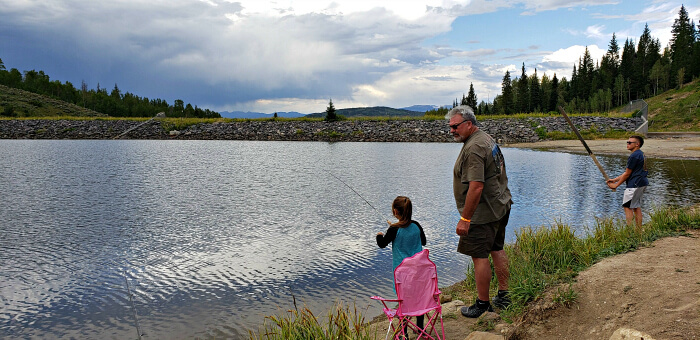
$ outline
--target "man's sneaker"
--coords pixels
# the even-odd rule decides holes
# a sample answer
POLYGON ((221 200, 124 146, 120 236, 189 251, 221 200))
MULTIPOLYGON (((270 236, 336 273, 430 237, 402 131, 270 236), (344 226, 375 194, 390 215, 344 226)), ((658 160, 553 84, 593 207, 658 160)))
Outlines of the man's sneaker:
POLYGON ((486 302, 486 306, 483 306, 483 308, 478 307, 478 302, 471 306, 467 307, 466 306, 461 308, 461 314, 466 317, 473 318, 477 318, 487 311, 490 312, 494 312, 493 308, 491 307, 490 303, 486 302))
POLYGON ((495 296, 492 300, 492 304, 496 307, 500 309, 505 309, 511 304, 511 300, 507 294, 504 296, 498 296, 500 295, 495 296))

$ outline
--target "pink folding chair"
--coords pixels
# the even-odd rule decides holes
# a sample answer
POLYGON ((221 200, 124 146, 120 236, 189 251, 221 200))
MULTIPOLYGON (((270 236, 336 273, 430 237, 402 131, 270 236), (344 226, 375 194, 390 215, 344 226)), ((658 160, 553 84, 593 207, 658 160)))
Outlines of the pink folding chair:
POLYGON ((385 339, 388 339, 389 332, 393 330, 393 339, 408 339, 407 328, 412 329, 421 339, 444 340, 444 328, 439 297, 440 291, 438 287, 438 282, 436 266, 428 257, 429 253, 427 248, 411 257, 404 259, 400 265, 394 270, 395 286, 398 299, 387 299, 377 296, 370 297, 372 299, 380 301, 384 306, 383 310, 389 320, 389 325, 385 339), (420 329, 416 324, 411 321, 411 317, 421 316, 425 315, 424 329, 420 329), (397 308, 393 309, 387 306, 386 302, 398 302, 397 308), (440 334, 436 326, 438 317, 440 321, 440 334), (397 325, 393 323, 394 318, 398 320, 397 325))

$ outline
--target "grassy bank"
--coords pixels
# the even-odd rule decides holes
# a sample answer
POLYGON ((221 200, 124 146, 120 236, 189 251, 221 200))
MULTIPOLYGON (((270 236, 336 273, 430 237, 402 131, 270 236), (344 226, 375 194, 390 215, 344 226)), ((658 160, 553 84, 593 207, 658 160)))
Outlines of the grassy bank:
MULTIPOLYGON (((509 257, 510 265, 510 287, 513 304, 506 310, 501 312, 501 317, 510 322, 523 312, 528 302, 541 297, 543 292, 550 287, 573 281, 579 272, 588 268, 603 258, 635 250, 663 237, 682 235, 691 229, 700 229, 700 209, 665 208, 652 212, 650 219, 641 229, 625 225, 624 221, 608 219, 601 220, 583 236, 579 237, 571 227, 561 224, 550 227, 524 228, 516 233, 516 242, 505 249, 509 257)), ((472 302, 476 297, 473 268, 468 271, 466 281, 452 287, 446 292, 472 302)), ((569 289, 560 289, 555 295, 556 302, 567 304, 574 302, 576 298, 576 292, 569 289)), ((497 291, 497 283, 494 278, 491 285, 492 295, 497 291)))
MULTIPOLYGON (((553 296, 554 302, 566 305, 574 303, 578 293, 566 284, 574 281, 578 273, 604 258, 631 251, 650 244, 659 238, 682 235, 693 229, 700 229, 700 207, 695 209, 669 208, 654 211, 642 229, 629 226, 618 220, 602 219, 583 236, 577 236, 573 229, 563 224, 547 227, 521 229, 517 234, 516 243, 505 246, 510 262, 510 287, 513 303, 509 308, 500 312, 501 319, 512 321, 523 314, 528 303, 542 297, 547 288, 560 286, 553 296)), ((261 331, 249 334, 252 339, 373 339, 374 335, 360 313, 339 303, 326 315, 320 319, 307 309, 287 311, 287 314, 267 317, 261 331)), ((465 280, 442 290, 444 294, 469 303, 476 298, 473 269, 469 269, 465 280)), ((497 288, 495 279, 491 286, 493 297, 497 288)), ((465 336, 470 331, 465 329, 465 336)))

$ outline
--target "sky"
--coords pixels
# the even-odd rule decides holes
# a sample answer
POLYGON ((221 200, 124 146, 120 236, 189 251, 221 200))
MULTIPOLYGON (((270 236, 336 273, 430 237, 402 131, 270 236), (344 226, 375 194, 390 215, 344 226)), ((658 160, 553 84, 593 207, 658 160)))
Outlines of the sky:
MULTIPOLYGON (((406 107, 414 105, 450 105, 473 85, 479 101, 491 101, 501 90, 501 82, 506 71, 510 70, 512 78, 519 77, 524 63, 528 77, 534 74, 570 78, 572 69, 587 47, 596 61, 606 52, 614 32, 621 50, 627 38, 637 42, 647 23, 653 37, 666 47, 671 37, 671 27, 683 1, 627 0, 594 0, 576 1, 554 0, 301 0, 241 0, 0 0, 0 56, 7 69, 42 70, 54 80, 73 83, 77 89, 83 81, 91 88, 119 88, 143 97, 164 99, 171 103, 176 99, 215 111, 296 112, 306 113, 323 112, 331 99, 336 109, 372 106, 406 107)), ((700 23, 700 4, 694 0, 683 3, 695 24, 700 23)))

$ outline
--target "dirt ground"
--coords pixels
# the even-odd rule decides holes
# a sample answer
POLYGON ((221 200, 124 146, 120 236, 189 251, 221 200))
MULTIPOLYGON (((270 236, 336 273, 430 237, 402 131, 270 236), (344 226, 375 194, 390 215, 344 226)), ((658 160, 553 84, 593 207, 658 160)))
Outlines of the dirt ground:
MULTIPOLYGON (((650 247, 605 259, 579 275, 573 287, 578 294, 577 302, 569 308, 552 303, 551 296, 546 296, 532 305, 515 333, 519 339, 608 339, 619 328, 629 328, 646 333, 655 339, 700 339, 700 232, 696 230, 689 236, 666 238, 657 241, 650 247)), ((455 334, 455 338, 462 339, 459 335, 455 334)))
MULTIPOLYGON (((662 136, 646 138, 642 150, 647 157, 656 158, 674 158, 693 159, 700 160, 700 136, 696 135, 689 136, 667 135, 662 136)), ((529 143, 519 143, 504 145, 504 147, 511 147, 537 149, 542 149, 551 151, 555 151, 579 153, 587 153, 579 140, 557 140, 553 141, 545 141, 529 143)), ((587 140, 586 142, 594 154, 598 154, 629 155, 625 143, 626 139, 616 139, 614 140, 607 139, 603 140, 587 140)))

